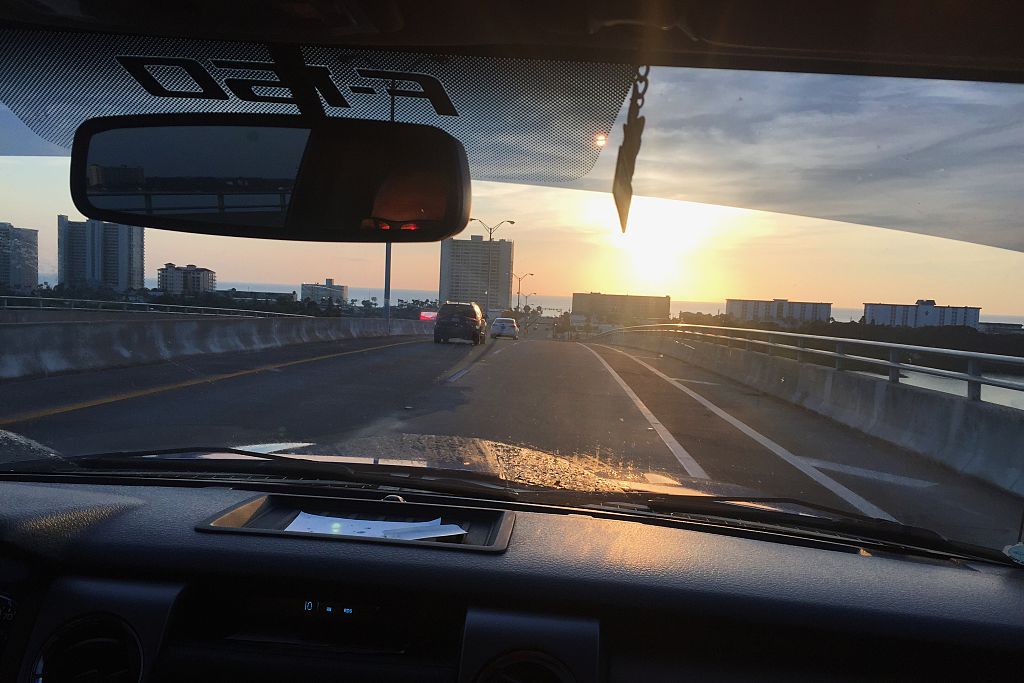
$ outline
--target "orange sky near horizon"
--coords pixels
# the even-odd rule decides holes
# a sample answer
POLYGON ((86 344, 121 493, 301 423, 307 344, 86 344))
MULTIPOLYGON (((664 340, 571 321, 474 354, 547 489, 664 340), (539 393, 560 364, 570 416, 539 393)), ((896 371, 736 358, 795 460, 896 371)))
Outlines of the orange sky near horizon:
MULTIPOLYGON (((980 306, 989 314, 1024 314, 1024 253, 897 231, 791 215, 646 197, 634 197, 628 233, 621 234, 610 193, 474 181, 473 214, 492 224, 514 218, 516 226, 503 226, 494 237, 515 240, 515 271, 535 273, 528 288, 543 295, 566 295, 578 290, 671 296, 673 300, 722 301, 726 298, 784 298, 833 302, 838 307, 856 307, 867 301, 912 302, 919 298, 935 298, 939 304, 980 306)), ((215 269, 219 280, 276 283, 323 281, 327 276, 354 287, 381 287, 384 245, 320 244, 198 236, 149 229, 146 234, 146 276, 152 278, 163 262, 191 263, 215 269)), ((68 159, 64 157, 0 157, 0 220, 40 231, 40 273, 56 272, 56 215, 61 212, 78 219, 67 188, 68 159)), ((434 290, 438 283, 439 245, 398 245, 393 249, 393 288, 434 290)), ((474 223, 461 236, 483 232, 474 223)))

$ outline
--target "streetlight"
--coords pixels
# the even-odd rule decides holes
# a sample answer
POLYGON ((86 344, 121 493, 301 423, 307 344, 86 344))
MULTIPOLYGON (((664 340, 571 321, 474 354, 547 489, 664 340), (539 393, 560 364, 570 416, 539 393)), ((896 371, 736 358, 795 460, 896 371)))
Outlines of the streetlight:
POLYGON ((513 278, 514 276, 517 280, 517 303, 516 310, 518 311, 520 308, 521 286, 522 280, 529 276, 533 276, 533 273, 528 273, 524 275, 520 276, 513 274, 513 278))
POLYGON ((474 218, 470 218, 470 222, 479 222, 487 231, 489 236, 488 243, 488 264, 485 289, 486 301, 486 307, 485 314, 489 313, 490 309, 490 293, 491 275, 493 246, 492 245, 494 232, 504 224, 515 225, 515 220, 503 220, 492 227, 488 225, 482 220, 474 218))
POLYGON ((530 305, 529 304, 529 298, 532 296, 536 295, 536 292, 535 292, 525 295, 526 302, 526 306, 530 305))

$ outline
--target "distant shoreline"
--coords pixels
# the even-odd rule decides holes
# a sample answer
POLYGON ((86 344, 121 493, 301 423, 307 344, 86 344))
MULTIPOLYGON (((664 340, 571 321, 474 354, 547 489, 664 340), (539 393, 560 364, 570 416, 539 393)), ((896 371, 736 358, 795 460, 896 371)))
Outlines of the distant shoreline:
MULTIPOLYGON (((217 289, 231 289, 289 293, 299 293, 300 284, 280 283, 267 283, 232 281, 219 281, 217 289)), ((670 314, 674 317, 680 312, 704 313, 714 315, 725 311, 725 301, 706 301, 672 300, 670 304, 670 314)), ((570 310, 572 295, 546 295, 538 294, 529 297, 530 305, 555 310, 570 310)), ((415 299, 437 299, 438 292, 434 290, 393 288, 392 293, 392 302, 396 303, 400 299, 408 301, 415 299)), ((350 297, 359 301, 377 296, 378 301, 383 300, 383 287, 349 286, 350 297)), ((1013 314, 999 313, 986 313, 982 310, 982 322, 1017 323, 1024 324, 1024 313, 1013 314)), ((833 318, 838 322, 858 321, 863 314, 864 309, 834 306, 833 311, 833 318)), ((40 274, 40 280, 55 282, 55 274, 40 274)), ((151 288, 156 286, 156 278, 146 278, 145 285, 151 288)), ((524 305, 527 297, 522 296, 524 305)), ((517 296, 513 293, 513 303, 517 296)))

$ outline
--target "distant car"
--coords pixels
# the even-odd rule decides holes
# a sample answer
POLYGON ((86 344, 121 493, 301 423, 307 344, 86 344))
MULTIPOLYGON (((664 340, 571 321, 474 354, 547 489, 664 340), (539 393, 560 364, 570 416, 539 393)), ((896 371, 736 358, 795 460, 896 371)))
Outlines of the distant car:
POLYGON ((518 339, 519 333, 519 328, 516 320, 512 318, 496 318, 494 322, 490 327, 490 332, 491 338, 496 338, 500 336, 518 339))
POLYGON ((446 302, 439 309, 434 329, 434 343, 446 343, 453 339, 466 339, 476 345, 485 343, 487 332, 487 321, 479 305, 475 302, 467 303, 446 302))

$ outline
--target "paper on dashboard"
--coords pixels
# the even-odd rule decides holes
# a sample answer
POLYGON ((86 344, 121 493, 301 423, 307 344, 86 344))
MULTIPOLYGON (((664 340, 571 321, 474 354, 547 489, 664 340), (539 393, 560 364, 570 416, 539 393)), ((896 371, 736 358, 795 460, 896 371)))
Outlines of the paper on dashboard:
POLYGON ((442 525, 440 518, 422 522, 403 522, 368 520, 319 515, 300 512, 284 530, 294 532, 357 536, 376 538, 387 538, 405 540, 418 540, 464 534, 467 532, 457 525, 451 524, 442 525))

